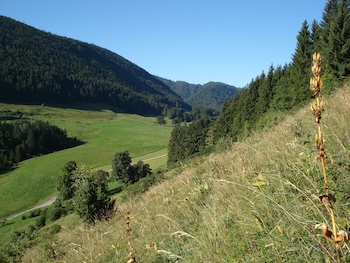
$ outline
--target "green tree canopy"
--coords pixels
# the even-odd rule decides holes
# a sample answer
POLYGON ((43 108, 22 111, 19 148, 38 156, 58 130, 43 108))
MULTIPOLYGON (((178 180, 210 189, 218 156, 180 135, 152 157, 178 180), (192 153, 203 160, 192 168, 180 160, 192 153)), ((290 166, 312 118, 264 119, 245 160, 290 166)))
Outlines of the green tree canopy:
POLYGON ((123 151, 125 152, 117 152, 114 157, 112 161, 112 176, 117 180, 124 184, 128 184, 131 180, 131 158, 128 151, 123 151))
POLYGON ((58 194, 58 201, 60 202, 71 199, 74 195, 75 187, 75 183, 74 185, 75 180, 74 176, 77 169, 77 165, 75 161, 71 161, 67 162, 62 170, 62 174, 59 178, 58 187, 57 186, 58 194))
POLYGON ((93 172, 84 168, 80 168, 75 171, 75 181, 74 186, 75 190, 73 200, 74 210, 80 217, 84 222, 89 223, 93 223, 97 220, 105 219, 113 210, 115 201, 110 199, 108 195, 107 181, 99 177, 93 172))

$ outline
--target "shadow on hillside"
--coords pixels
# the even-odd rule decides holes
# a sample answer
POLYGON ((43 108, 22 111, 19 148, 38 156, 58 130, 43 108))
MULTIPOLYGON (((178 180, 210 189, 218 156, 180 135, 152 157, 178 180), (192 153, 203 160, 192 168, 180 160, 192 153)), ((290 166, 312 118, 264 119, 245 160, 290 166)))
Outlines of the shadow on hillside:
POLYGON ((54 107, 61 108, 65 108, 74 109, 91 111, 95 111, 99 112, 100 111, 109 110, 115 113, 125 113, 124 111, 117 107, 110 105, 102 103, 75 103, 71 104, 46 104, 44 105, 54 107))
MULTIPOLYGON (((14 102, 2 101, 0 99, 0 103, 3 103, 16 105, 35 106, 44 108, 45 106, 50 107, 64 109, 72 109, 88 111, 103 112, 101 111, 109 110, 114 113, 127 114, 135 114, 146 117, 155 117, 159 115, 159 114, 143 112, 138 112, 131 108, 130 111, 123 110, 119 107, 104 103, 83 102, 79 102, 67 104, 45 103, 27 103, 17 102, 19 103, 14 102)), ((22 112, 15 112, 20 114, 19 116, 0 116, 0 121, 2 117, 5 120, 29 119, 31 118, 22 118, 22 112)), ((33 114, 35 113, 30 113, 33 114)), ((1 111, 0 114, 1 115, 1 111)))
POLYGON ((16 166, 12 166, 14 167, 9 167, 0 169, 0 179, 3 175, 4 176, 8 173, 16 169, 16 166))
MULTIPOLYGON (((110 110, 116 113, 126 113, 125 111, 115 106, 104 103, 83 102, 69 103, 65 104, 65 103, 60 104, 52 103, 29 103, 21 102, 1 101, 0 99, 0 103, 3 103, 16 105, 37 106, 45 107, 45 106, 58 108, 69 109, 88 110, 93 111, 97 111, 110 110)), ((2 117, 0 113, 0 117, 13 120, 16 119, 23 119, 22 116, 23 112, 13 112, 7 109, 5 109, 2 117)))
POLYGON ((80 140, 75 137, 73 138, 67 138, 66 144, 64 148, 61 150, 72 148, 85 144, 86 142, 80 140))

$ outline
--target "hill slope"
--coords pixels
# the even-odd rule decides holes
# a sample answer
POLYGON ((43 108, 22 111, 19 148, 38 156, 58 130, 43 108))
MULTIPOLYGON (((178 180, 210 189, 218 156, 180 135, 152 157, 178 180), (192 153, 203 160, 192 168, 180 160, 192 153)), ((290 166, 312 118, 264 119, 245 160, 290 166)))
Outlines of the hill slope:
POLYGON ((182 98, 184 99, 184 101, 192 106, 202 106, 211 108, 219 110, 223 103, 227 100, 233 97, 237 89, 236 87, 226 84, 219 82, 209 82, 203 85, 197 84, 192 84, 182 81, 174 81, 166 79, 160 77, 156 77, 167 85, 182 98))
POLYGON ((204 84, 202 88, 197 92, 191 96, 185 99, 185 101, 192 106, 204 106, 218 110, 219 110, 225 101, 228 100, 234 96, 237 90, 234 86, 231 86, 223 83, 217 82, 210 82, 205 84, 204 84))
POLYGON ((0 16, 0 61, 0 97, 2 101, 24 103, 60 103, 87 102, 103 102, 117 107, 123 111, 144 114, 160 114, 165 107, 171 108, 178 107, 189 110, 190 106, 183 102, 180 97, 162 82, 141 68, 120 56, 97 46, 44 32, 6 17, 0 16))
MULTIPOLYGON (((329 262, 337 262, 333 244, 325 239, 315 225, 321 222, 330 223, 330 217, 325 206, 321 203, 318 196, 323 192, 322 168, 319 162, 315 162, 316 153, 314 149, 313 140, 315 127, 313 114, 307 106, 295 115, 286 117, 282 122, 272 129, 263 133, 257 133, 243 142, 228 145, 226 150, 183 166, 179 174, 167 181, 152 188, 147 193, 122 203, 123 198, 117 198, 117 215, 108 222, 102 222, 88 228, 78 227, 74 230, 69 229, 69 222, 77 219, 73 217, 57 222, 67 228, 60 233, 52 242, 52 248, 59 261, 74 262, 89 255, 89 261, 106 262, 126 262, 130 251, 129 241, 137 261, 146 262, 234 262, 324 262, 327 257, 329 262), (128 221, 132 230, 126 234, 125 229, 125 216, 130 214, 128 221)), ((337 200, 335 206, 339 228, 348 227, 349 210, 348 193, 350 182, 350 143, 350 102, 349 97, 350 87, 349 82, 343 89, 339 89, 332 98, 327 98, 327 108, 322 118, 324 125, 327 146, 326 151, 332 162, 327 162, 330 185, 335 192, 337 200)), ((23 259, 42 261, 46 257, 43 245, 27 252, 23 259)), ((350 262, 348 248, 344 246, 342 262, 350 262)))

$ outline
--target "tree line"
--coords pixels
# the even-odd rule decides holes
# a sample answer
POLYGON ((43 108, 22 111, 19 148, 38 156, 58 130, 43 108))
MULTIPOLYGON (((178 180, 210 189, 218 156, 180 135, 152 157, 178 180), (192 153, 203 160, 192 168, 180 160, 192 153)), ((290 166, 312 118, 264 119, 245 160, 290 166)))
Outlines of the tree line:
POLYGON ((56 126, 51 125, 47 122, 37 120, 33 121, 25 120, 17 120, 15 121, 0 122, 0 170, 2 170, 10 167, 14 164, 37 155, 45 154, 60 150, 80 143, 75 139, 68 138, 65 130, 63 130, 56 126))
POLYGON ((249 83, 246 87, 236 94, 234 98, 224 104, 215 125, 214 138, 218 140, 223 137, 228 137, 234 140, 238 140, 246 137, 253 132, 264 128, 269 125, 278 121, 287 112, 305 105, 313 96, 309 86, 309 82, 311 75, 311 60, 313 52, 320 52, 324 59, 323 63, 324 67, 322 74, 325 89, 324 92, 328 93, 332 92, 339 82, 345 79, 350 74, 350 5, 350 1, 344 0, 328 0, 325 6, 321 22, 319 23, 314 20, 310 26, 305 20, 297 36, 297 45, 290 64, 275 67, 271 66, 266 74, 263 72, 249 83))
MULTIPOLYGON (((313 95, 309 85, 311 74, 311 60, 313 52, 321 52, 323 59, 323 68, 322 77, 324 89, 323 93, 331 93, 339 82, 343 81, 350 73, 350 0, 328 0, 325 5, 321 23, 313 21, 311 26, 304 20, 297 36, 297 45, 291 63, 275 67, 271 64, 267 73, 263 72, 252 80, 247 86, 237 91, 234 97, 224 103, 218 117, 215 121, 207 122, 205 127, 202 127, 203 131, 207 131, 212 138, 212 142, 216 144, 225 137, 235 141, 242 140, 257 131, 267 128, 281 120, 285 114, 302 106, 309 102, 313 95)), ((196 124, 175 127, 171 135, 169 146, 169 163, 181 161, 200 151, 196 150, 196 137, 200 142, 196 124)))
POLYGON ((210 126, 211 122, 209 118, 201 118, 201 119, 194 121, 189 125, 185 124, 183 125, 177 124, 172 131, 171 136, 168 147, 168 164, 171 164, 186 160, 196 154, 204 152, 207 146, 211 144, 210 135, 210 126))

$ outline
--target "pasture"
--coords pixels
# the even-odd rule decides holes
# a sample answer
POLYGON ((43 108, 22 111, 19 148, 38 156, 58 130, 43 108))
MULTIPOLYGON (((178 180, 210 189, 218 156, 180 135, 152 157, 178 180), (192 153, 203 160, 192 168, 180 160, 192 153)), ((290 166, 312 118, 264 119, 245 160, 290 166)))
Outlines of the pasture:
POLYGON ((65 163, 69 161, 75 161, 79 166, 84 165, 92 169, 110 169, 112 160, 116 152, 128 150, 134 162, 148 159, 152 169, 156 169, 166 163, 166 153, 172 127, 168 125, 158 125, 154 117, 143 117, 136 115, 124 114, 102 109, 103 105, 98 109, 89 110, 89 105, 85 105, 86 110, 35 105, 0 104, 0 113, 9 110, 13 112, 21 112, 22 118, 37 119, 46 121, 67 131, 68 136, 75 137, 85 143, 76 147, 33 158, 22 162, 13 170, 0 175, 0 219, 31 207, 44 201, 55 195, 57 180, 65 163))

